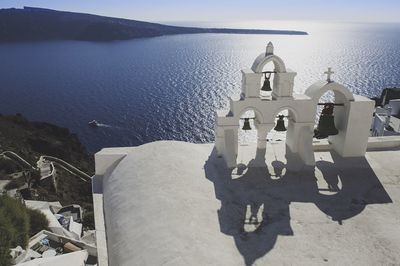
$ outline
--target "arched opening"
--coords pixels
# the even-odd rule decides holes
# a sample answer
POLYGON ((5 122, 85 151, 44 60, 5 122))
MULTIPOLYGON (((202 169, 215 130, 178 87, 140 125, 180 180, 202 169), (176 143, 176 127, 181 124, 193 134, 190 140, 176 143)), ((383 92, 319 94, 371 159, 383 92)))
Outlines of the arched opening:
POLYGON ((248 145, 251 143, 256 143, 257 139, 257 130, 255 126, 256 122, 256 114, 254 110, 255 109, 248 109, 242 113, 239 120, 239 124, 238 141, 239 145, 244 146, 248 145), (249 129, 245 129, 245 124, 249 126, 251 128, 249 129), (247 121, 246 123, 246 119, 248 119, 247 121))
POLYGON ((267 137, 269 141, 278 141, 286 140, 286 136, 287 130, 290 126, 293 126, 293 123, 298 120, 297 116, 298 116, 296 112, 293 108, 288 106, 285 106, 280 108, 274 112, 273 119, 274 127, 270 131, 267 137), (283 120, 285 131, 284 129, 279 127, 282 123, 282 119, 283 120), (282 116, 284 117, 279 117, 282 116))
POLYGON ((274 81, 276 69, 276 67, 273 61, 269 61, 269 62, 265 64, 262 70, 263 76, 261 82, 260 94, 259 95, 261 99, 263 99, 270 100, 272 96, 272 92, 274 88, 274 81))
POLYGON ((282 59, 279 57, 275 55, 271 55, 265 56, 264 52, 263 54, 260 54, 255 60, 253 64, 251 69, 255 72, 257 73, 261 73, 265 65, 270 62, 273 62, 275 70, 278 72, 286 72, 286 67, 282 59))
POLYGON ((324 107, 323 105, 319 105, 317 104, 328 103, 334 103, 335 101, 335 95, 333 91, 332 90, 328 90, 320 97, 319 98, 317 102, 316 109, 315 124, 317 125, 322 111, 324 107))
POLYGON ((256 73, 264 73, 261 81, 260 96, 261 99, 270 100, 272 97, 272 92, 273 88, 276 83, 276 78, 274 73, 286 73, 286 67, 282 59, 276 55, 261 53, 256 59, 253 64, 251 69, 256 73))
POLYGON ((262 168, 266 169, 265 174, 272 179, 280 179, 285 175, 288 162, 288 158, 291 158, 286 142, 289 131, 293 132, 294 126, 297 119, 297 112, 290 107, 282 107, 277 110, 267 121, 263 120, 257 110, 250 108, 243 111, 240 117, 239 124, 238 139, 237 167, 232 173, 232 178, 238 178, 245 174, 248 168, 262 168), (246 122, 249 117, 250 119, 246 122))
POLYGON ((273 118, 273 125, 267 133, 267 138, 265 160, 267 169, 271 179, 278 180, 282 178, 285 175, 288 163, 288 159, 291 158, 290 152, 287 141, 291 130, 293 131, 294 124, 297 119, 297 115, 295 111, 290 107, 282 107, 275 112, 273 118))
POLYGON ((256 155, 256 151, 258 135, 258 130, 257 125, 263 122, 263 118, 261 112, 253 108, 244 108, 239 117, 238 141, 237 164, 237 169, 233 171, 233 176, 237 175, 238 176, 242 175, 244 170, 248 167, 249 163, 254 159, 256 155))

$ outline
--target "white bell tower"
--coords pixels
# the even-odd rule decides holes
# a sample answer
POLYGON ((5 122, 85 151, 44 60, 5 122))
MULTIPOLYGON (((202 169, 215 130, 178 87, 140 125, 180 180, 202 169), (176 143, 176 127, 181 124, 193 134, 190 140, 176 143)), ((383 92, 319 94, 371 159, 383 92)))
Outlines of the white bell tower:
POLYGON ((215 137, 217 154, 224 158, 228 167, 236 167, 236 161, 238 153, 238 139, 239 121, 244 113, 250 110, 255 112, 254 123, 257 130, 257 154, 264 154, 261 163, 265 163, 266 139, 267 133, 275 127, 278 114, 284 110, 289 110, 286 118, 288 122, 286 137, 286 146, 301 158, 305 165, 315 165, 313 146, 313 139, 317 104, 323 93, 329 90, 335 92, 335 101, 341 101, 342 111, 335 112, 335 122, 338 128, 338 135, 329 137, 328 141, 332 143, 332 148, 343 156, 364 156, 366 150, 370 125, 374 106, 374 102, 363 96, 355 96, 345 87, 331 80, 332 70, 327 71, 328 81, 320 81, 308 88, 305 94, 293 94, 294 80, 297 73, 286 68, 282 59, 274 54, 274 45, 270 42, 267 46, 265 51, 256 58, 251 69, 242 69, 242 85, 240 97, 235 96, 230 99, 230 109, 218 111, 216 116, 215 137), (266 64, 272 62, 274 65, 274 73, 272 92, 270 97, 264 97, 261 93, 261 85, 264 74, 263 69, 266 64))

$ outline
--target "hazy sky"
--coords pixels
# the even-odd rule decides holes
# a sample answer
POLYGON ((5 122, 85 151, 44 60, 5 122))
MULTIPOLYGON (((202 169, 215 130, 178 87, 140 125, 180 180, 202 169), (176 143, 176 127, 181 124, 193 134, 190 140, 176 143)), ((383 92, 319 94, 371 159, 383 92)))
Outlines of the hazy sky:
POLYGON ((144 0, 137 1, 133 0, 0 0, 0 8, 31 6, 81 12, 149 21, 162 22, 212 22, 216 23, 269 20, 324 20, 368 22, 400 22, 400 0, 277 0, 273 1, 261 0, 242 1, 234 0, 144 0))

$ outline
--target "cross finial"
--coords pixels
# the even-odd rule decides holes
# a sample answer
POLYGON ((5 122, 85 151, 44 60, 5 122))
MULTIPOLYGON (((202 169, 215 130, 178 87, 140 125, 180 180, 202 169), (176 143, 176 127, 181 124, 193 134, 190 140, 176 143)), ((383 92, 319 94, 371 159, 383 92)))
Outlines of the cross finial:
POLYGON ((332 82, 331 78, 331 75, 335 73, 336 72, 333 72, 331 67, 328 67, 328 70, 323 73, 327 75, 327 82, 330 82, 328 83, 332 82))

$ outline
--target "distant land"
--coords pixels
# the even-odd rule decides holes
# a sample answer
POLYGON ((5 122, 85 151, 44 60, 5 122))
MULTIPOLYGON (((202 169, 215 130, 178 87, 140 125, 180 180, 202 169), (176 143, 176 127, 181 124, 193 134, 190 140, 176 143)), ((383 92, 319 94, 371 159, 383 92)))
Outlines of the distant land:
POLYGON ((70 40, 93 41, 103 41, 126 40, 138 38, 178 34, 211 33, 240 34, 269 34, 292 35, 307 35, 308 33, 303 31, 281 30, 238 29, 216 28, 179 27, 133 20, 123 19, 80 13, 51 10, 49 9, 30 7, 25 7, 21 9, 12 8, 8 9, 0 9, 0 42, 48 41, 49 40, 70 40))

